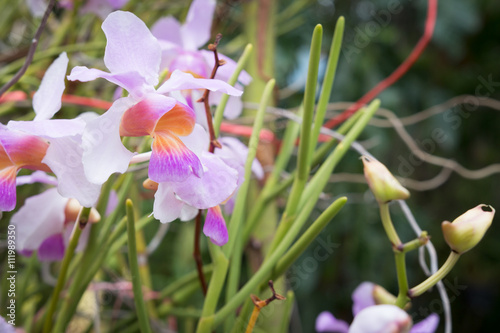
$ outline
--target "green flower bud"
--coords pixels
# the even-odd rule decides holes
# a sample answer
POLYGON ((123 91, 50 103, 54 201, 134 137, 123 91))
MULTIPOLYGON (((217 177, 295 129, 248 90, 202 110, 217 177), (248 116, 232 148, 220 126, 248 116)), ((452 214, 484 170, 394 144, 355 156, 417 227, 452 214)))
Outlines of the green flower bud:
POLYGON ((366 156, 361 156, 364 166, 364 174, 368 184, 377 201, 381 203, 386 203, 393 200, 404 200, 410 197, 409 191, 400 184, 400 183, 383 164, 366 156))
POLYGON ((442 223, 442 229, 445 240, 452 250, 459 254, 465 253, 478 244, 491 224, 495 213, 494 208, 488 205, 481 204, 472 209, 469 210, 451 222, 446 221, 442 223))

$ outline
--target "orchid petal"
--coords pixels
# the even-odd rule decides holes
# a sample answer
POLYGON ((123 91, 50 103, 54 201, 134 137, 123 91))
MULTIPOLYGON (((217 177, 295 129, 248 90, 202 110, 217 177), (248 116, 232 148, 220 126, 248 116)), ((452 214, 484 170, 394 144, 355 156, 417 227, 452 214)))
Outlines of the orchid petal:
POLYGON ((160 183, 158 186, 158 190, 156 191, 153 209, 153 216, 157 219, 162 223, 170 222, 178 218, 181 214, 182 208, 185 204, 183 202, 176 198, 174 193, 169 183, 160 183))
POLYGON ((11 211, 15 208, 16 202, 16 178, 17 168, 13 166, 0 170, 0 211, 11 211))
POLYGON ((39 137, 21 132, 22 131, 13 130, 4 125, 0 124, 0 146, 2 149, 0 161, 0 166, 4 166, 6 162, 6 156, 10 160, 11 164, 20 167, 24 167, 37 170, 49 171, 47 167, 41 163, 49 144, 39 137))
POLYGON ((50 120, 30 121, 9 121, 7 127, 11 129, 20 131, 48 139, 57 138, 82 134, 85 127, 85 121, 78 119, 54 119, 50 120))
POLYGON ((200 79, 196 78, 191 74, 183 72, 179 70, 175 70, 172 74, 170 78, 162 85, 158 88, 157 93, 167 93, 171 91, 177 90, 190 89, 207 89, 211 91, 220 91, 227 94, 235 96, 241 96, 243 92, 233 87, 225 82, 219 80, 209 79, 200 79))
POLYGON ((167 41, 172 43, 178 46, 182 46, 181 30, 181 26, 179 22, 171 16, 167 17, 161 18, 153 25, 151 29, 151 33, 160 41, 167 41))
POLYGON ((197 178, 203 176, 203 168, 197 156, 186 147, 176 136, 165 133, 155 133, 152 145, 152 154, 149 166, 149 178, 154 181, 159 183, 168 181, 179 182, 184 180, 192 174, 196 175, 197 178))
POLYGON ((42 80, 39 88, 33 97, 33 108, 36 114, 34 120, 41 120, 50 119, 61 107, 61 99, 65 86, 64 80, 69 60, 65 52, 62 52, 59 56, 48 68, 42 80))
POLYGON ((78 135, 73 137, 66 137, 53 139, 42 162, 48 165, 57 177, 58 181, 58 190, 61 195, 66 198, 76 198, 82 206, 91 207, 95 205, 100 195, 101 186, 90 182, 86 177, 82 160, 83 154, 83 149, 81 146, 81 140, 78 135))
POLYGON ((101 0, 87 0, 81 7, 79 12, 82 14, 91 13, 93 13, 100 17, 100 18, 104 20, 113 10, 113 9, 107 1, 101 0))
POLYGON ((194 177, 192 176, 180 183, 171 183, 176 195, 182 200, 192 206, 199 209, 207 209, 220 204, 229 198, 236 188, 237 184, 237 171, 231 168, 218 157, 213 154, 204 151, 200 158, 203 165, 206 170, 201 178, 194 177))
POLYGON ((83 155, 83 163, 86 177, 91 183, 102 184, 108 179, 110 175, 116 172, 123 173, 127 170, 130 160, 134 154, 124 147, 121 141, 119 132, 120 120, 124 112, 134 104, 131 98, 121 98, 113 103, 111 107, 106 113, 95 119, 88 122, 82 137, 83 155))
POLYGON ((186 146, 188 149, 198 156, 202 155, 202 152, 206 152, 208 150, 210 142, 209 139, 209 135, 207 131, 199 124, 195 124, 192 132, 188 136, 184 136, 179 138, 186 146))
POLYGON ((32 175, 18 176, 16 179, 16 186, 19 186, 27 184, 40 183, 48 184, 50 185, 57 186, 58 182, 56 178, 42 171, 36 171, 31 174, 32 175))
POLYGON ((189 221, 195 218, 197 215, 199 211, 200 210, 187 204, 184 204, 182 207, 181 212, 179 218, 182 221, 189 221))
POLYGON ((215 245, 222 246, 227 243, 228 239, 228 233, 226 225, 219 206, 216 206, 208 209, 203 229, 203 232, 215 245))
POLYGON ((77 66, 72 69, 70 74, 67 78, 71 81, 77 80, 83 82, 87 82, 92 81, 98 78, 103 78, 121 87, 126 90, 132 95, 137 98, 141 98, 145 94, 154 90, 152 86, 147 82, 140 72, 134 71, 129 71, 118 73, 110 73, 97 69, 92 68, 90 69, 84 66, 77 66))
POLYGON ((113 9, 117 9, 121 8, 127 4, 129 0, 106 0, 113 9))
POLYGON ((411 328, 410 333, 433 333, 436 331, 439 324, 439 316, 435 313, 433 313, 430 315, 425 319, 421 321, 416 324, 411 328))
POLYGON ((348 323, 342 320, 336 319, 329 311, 324 311, 319 314, 316 320, 315 327, 316 332, 328 332, 347 333, 349 329, 348 323))
POLYGON ((201 78, 208 78, 210 69, 207 65, 204 58, 197 52, 182 51, 177 54, 177 56, 172 59, 168 66, 169 71, 174 72, 172 71, 179 70, 188 73, 193 74, 194 77, 201 78))
POLYGON ((65 251, 65 247, 63 238, 62 234, 56 234, 51 236, 44 240, 38 249, 37 255, 40 261, 59 261, 63 259, 65 251))
POLYGON ((368 282, 363 282, 356 288, 352 294, 353 306, 352 310, 354 317, 362 310, 368 307, 376 304, 373 296, 373 292, 375 284, 368 282))
MULTIPOLYGON (((134 105, 125 112, 122 117, 120 127, 120 135, 125 136, 142 136, 152 134, 158 121, 168 112, 172 110, 176 104, 176 102, 173 98, 154 93, 145 96, 143 100, 134 105)), ((166 126, 172 125, 167 122, 166 126)), ((187 130, 191 131, 192 126, 187 130)))
POLYGON ((16 226, 16 246, 19 251, 24 250, 37 250, 44 240, 53 235, 62 233, 65 219, 64 212, 68 199, 61 197, 55 188, 51 188, 43 193, 27 198, 24 205, 11 217, 11 224, 16 226))
POLYGON ((196 50, 205 44, 209 40, 213 17, 216 4, 216 0, 193 0, 189 9, 185 23, 181 28, 182 39, 184 48, 188 50, 196 50))
POLYGON ((145 23, 132 13, 121 11, 110 13, 101 26, 107 38, 107 43, 105 51, 104 60, 106 67, 113 73, 124 73, 133 71, 139 73, 149 85, 154 86, 158 84, 158 75, 160 67, 161 55, 161 49, 156 38, 151 33, 145 23))
POLYGON ((6 322, 6 321, 1 315, 0 318, 0 332, 7 333, 16 333, 16 328, 10 324, 6 322))
POLYGON ((411 318, 405 311, 394 305, 385 304, 368 307, 359 312, 355 317, 349 329, 349 333, 385 333, 408 332, 411 326, 412 322, 411 318))

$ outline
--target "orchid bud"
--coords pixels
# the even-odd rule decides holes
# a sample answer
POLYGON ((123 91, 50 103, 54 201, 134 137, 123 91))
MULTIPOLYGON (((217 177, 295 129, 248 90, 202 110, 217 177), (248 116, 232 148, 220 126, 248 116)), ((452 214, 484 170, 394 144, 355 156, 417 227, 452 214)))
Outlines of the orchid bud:
POLYGON ((468 251, 478 244, 491 224, 495 213, 495 211, 492 206, 481 204, 472 209, 469 210, 451 222, 446 221, 442 223, 442 228, 445 240, 452 250, 460 254, 464 253, 468 251))
POLYGON ((386 203, 393 200, 405 200, 410 196, 409 191, 400 184, 400 183, 383 164, 366 156, 361 156, 364 166, 364 174, 368 184, 376 199, 380 203, 386 203))
POLYGON ((367 307, 356 315, 349 329, 349 333, 405 333, 409 332, 412 325, 412 319, 405 311, 394 305, 385 304, 381 305, 378 305, 367 307))

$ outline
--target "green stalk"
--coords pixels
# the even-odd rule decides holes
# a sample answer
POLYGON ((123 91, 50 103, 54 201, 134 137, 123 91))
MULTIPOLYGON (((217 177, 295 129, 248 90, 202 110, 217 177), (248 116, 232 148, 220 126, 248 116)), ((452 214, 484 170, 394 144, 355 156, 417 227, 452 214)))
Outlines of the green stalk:
POLYGON ((245 179, 238 192, 234 209, 229 225, 228 235, 229 234, 228 243, 224 246, 223 250, 226 257, 229 257, 233 250, 237 240, 243 238, 240 232, 241 224, 242 224, 246 200, 251 178, 251 167, 256 155, 259 141, 259 136, 267 106, 269 103, 275 83, 275 79, 270 79, 264 90, 254 124, 248 147, 248 153, 245 165, 245 179))
POLYGON ((81 210, 78 218, 75 222, 68 246, 65 251, 58 277, 57 283, 54 289, 45 317, 43 332, 47 333, 51 331, 52 327, 53 316, 58 304, 60 294, 65 284, 70 263, 73 256, 83 229, 80 225, 86 226, 91 208, 84 207, 81 210))
MULTIPOLYGON (((229 238, 228 242, 223 248, 224 255, 228 258, 231 258, 231 267, 228 278, 228 285, 226 289, 226 302, 237 292, 238 283, 240 278, 241 264, 241 256, 243 251, 244 243, 243 235, 241 231, 244 218, 244 214, 246 207, 247 197, 251 180, 252 164, 255 158, 259 142, 259 137, 267 107, 270 101, 276 80, 272 79, 266 85, 256 116, 251 137, 249 142, 247 158, 245 164, 245 179, 238 192, 234 209, 229 225, 229 238)), ((227 324, 229 329, 234 324, 234 316, 230 316, 227 324)))
POLYGON ((292 289, 287 292, 285 303, 284 316, 282 319, 281 326, 279 330, 279 333, 287 333, 289 332, 290 324, 290 320, 295 300, 295 295, 292 289))
POLYGON ((126 204, 127 220, 128 242, 128 248, 129 252, 128 254, 131 273, 134 297, 134 301, 139 321, 140 329, 141 332, 146 333, 151 332, 146 306, 143 296, 141 279, 138 262, 137 255, 135 220, 133 202, 129 199, 127 199, 126 204))
MULTIPOLYGON (((160 291, 159 295, 159 299, 163 299, 168 297, 174 293, 185 285, 191 282, 196 280, 198 278, 198 274, 196 270, 192 271, 192 272, 185 275, 171 283, 166 287, 160 291)), ((207 276, 211 275, 213 270, 213 266, 214 265, 211 264, 203 266, 203 273, 207 276)))
MULTIPOLYGON (((222 321, 248 298, 251 292, 255 290, 261 283, 265 281, 276 264, 293 242, 307 220, 309 216, 309 210, 313 209, 316 203, 314 200, 307 203, 307 209, 302 210, 283 239, 269 257, 264 262, 259 269, 243 287, 239 290, 237 294, 218 311, 215 315, 211 317, 211 323, 214 326, 203 326, 201 330, 199 325, 198 333, 208 332, 212 329, 219 325, 222 321)), ((337 200, 327 209, 330 213, 335 210, 340 210, 346 202, 343 200, 337 200)), ((318 220, 328 218, 327 214, 325 212, 318 217, 318 220)))
POLYGON ((331 45, 330 54, 328 61, 320 95, 317 106, 315 119, 314 120, 314 126, 311 138, 311 143, 310 150, 314 151, 316 145, 320 134, 320 130, 323 124, 323 123, 331 93, 335 77, 339 57, 340 53, 345 23, 344 17, 340 16, 337 22, 331 45))
MULTIPOLYGON (((238 61, 235 69, 232 75, 229 79, 227 83, 232 86, 235 85, 240 74, 246 64, 253 49, 252 44, 247 44, 243 52, 238 61)), ((215 136, 218 137, 220 133, 220 127, 227 102, 229 98, 229 95, 225 94, 221 98, 219 104, 216 109, 214 115, 213 124, 214 128, 215 136)))
POLYGON ((400 252, 397 250, 395 250, 395 259, 397 275, 399 291, 398 296, 396 300, 396 305, 403 309, 406 305, 408 303, 409 299, 407 295, 408 289, 408 284, 406 267, 405 260, 405 252, 400 252))
MULTIPOLYGON (((321 232, 334 217, 338 213, 338 209, 331 205, 324 212, 325 218, 316 220, 302 235, 277 263, 272 275, 271 280, 273 280, 281 276, 298 258, 321 232)), ((342 197, 337 200, 340 204, 344 205, 347 201, 347 197, 342 197)))
MULTIPOLYGON (((284 160, 282 169, 275 175, 274 168, 272 174, 268 179, 261 193, 252 209, 244 230, 244 241, 248 240, 250 236, 268 203, 292 184, 297 170, 295 170, 291 177, 290 177, 278 184, 277 182, 281 175, 281 171, 288 162, 288 160, 295 146, 295 142, 300 128, 298 123, 294 122, 288 125, 280 152, 276 161, 275 168, 280 167, 280 161, 284 160), (297 129, 294 133, 287 136, 288 130, 292 127, 295 131, 295 126, 297 129), (291 142, 290 150, 284 151, 286 143, 291 142), (289 155, 284 158, 282 154, 289 155), (290 138, 286 140, 285 138, 290 138)), ((322 144, 319 149, 315 151, 311 167, 317 166, 338 141, 334 137, 332 139, 322 144)), ((357 121, 364 112, 357 112, 342 124, 338 131, 341 134, 345 134, 357 121)))
POLYGON ((390 216, 389 207, 388 203, 380 203, 380 213, 383 226, 386 233, 390 241, 394 247, 398 247, 402 245, 402 243, 398 236, 393 224, 390 216))
POLYGON ((422 246, 426 245, 430 238, 427 233, 426 231, 423 231, 421 235, 417 238, 409 242, 403 244, 401 252, 402 252, 406 253, 417 249, 422 246))
POLYGON ((203 308, 202 313, 202 317, 198 323, 197 332, 211 332, 214 326, 214 315, 219 297, 225 281, 229 263, 222 250, 217 246, 209 242, 209 249, 214 265, 214 270, 209 285, 203 308))
POLYGON ((328 182, 331 175, 335 167, 341 160, 354 140, 358 137, 380 105, 380 100, 374 100, 367 108, 363 110, 363 114, 343 139, 336 147, 321 166, 316 173, 311 179, 303 192, 298 208, 300 210, 307 205, 307 202, 312 200, 317 201, 321 193, 328 182))
POLYGON ((409 290, 408 295, 411 298, 419 296, 432 287, 446 276, 451 270, 457 262, 461 255, 452 251, 446 261, 437 272, 433 274, 424 281, 418 285, 409 290))
POLYGON ((274 250, 290 228, 296 214, 300 198, 308 178, 310 167, 310 156, 313 152, 310 152, 311 128, 314 111, 314 105, 320 57, 321 52, 322 26, 318 24, 314 30, 310 50, 309 65, 306 85, 304 97, 304 109, 297 160, 297 171, 289 198, 283 215, 277 230, 275 237, 270 245, 268 255, 274 250))

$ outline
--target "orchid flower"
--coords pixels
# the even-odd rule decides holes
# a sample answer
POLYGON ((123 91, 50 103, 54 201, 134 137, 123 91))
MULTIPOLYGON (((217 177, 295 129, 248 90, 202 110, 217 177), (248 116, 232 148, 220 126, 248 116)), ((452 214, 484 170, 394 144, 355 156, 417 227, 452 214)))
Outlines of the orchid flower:
MULTIPOLYGON (((38 258, 42 261, 55 261, 62 260, 65 249, 69 242, 72 229, 82 206, 74 199, 63 198, 58 192, 56 188, 51 188, 40 194, 27 198, 24 205, 12 216, 10 223, 16 227, 17 234, 16 243, 17 250, 22 254, 29 255, 34 251, 37 251, 38 258)), ((18 186, 35 182, 39 182, 57 186, 58 181, 54 178, 40 171, 37 171, 28 176, 21 176, 17 178, 17 184, 18 186)), ((85 247, 90 229, 86 228, 83 232, 76 250, 81 251, 85 247)), ((89 222, 94 223, 100 221, 100 215, 93 207, 89 216, 89 222)))
MULTIPOLYGON (((95 14, 103 19, 105 19, 108 14, 115 10, 122 8, 130 0, 86 0, 83 4, 79 11, 82 14, 91 13, 95 14)), ((46 9, 48 4, 48 0, 26 0, 27 5, 30 11, 33 16, 38 18, 42 17, 46 9)), ((58 6, 64 8, 69 9, 73 9, 73 0, 58 0, 58 6)))
MULTIPOLYGON (((216 4, 216 0, 194 0, 189 9, 186 20, 182 25, 172 16, 165 17, 158 20, 151 29, 154 36, 158 38, 162 49, 162 59, 161 68, 173 72, 177 70, 192 74, 196 77, 203 78, 209 78, 215 63, 213 52, 199 49, 209 41, 212 22, 216 4)), ((219 53, 219 59, 224 60, 225 64, 218 68, 215 78, 226 81, 230 78, 236 67, 236 62, 224 55, 219 53)), ((230 119, 234 119, 240 115, 242 108, 241 98, 235 97, 230 97, 224 115, 230 119)), ((201 97, 201 92, 191 91, 187 97, 188 105, 195 109, 197 115, 204 112, 203 106, 192 102, 201 97)), ((244 71, 238 76, 239 88, 250 83, 251 77, 244 71)), ((217 104, 222 94, 216 93, 211 95, 211 104, 217 104)), ((198 117, 197 122, 206 127, 205 117, 198 117)))
POLYGON ((158 84, 161 58, 161 49, 159 43, 143 22, 132 13, 118 11, 109 15, 103 23, 102 28, 108 40, 103 61, 110 72, 78 66, 73 69, 68 79, 86 82, 99 78, 104 78, 128 91, 131 96, 118 99, 105 114, 87 124, 83 136, 84 153, 83 160, 86 177, 94 183, 102 184, 115 172, 122 173, 126 171, 134 153, 130 152, 121 142, 120 136, 140 136, 149 135, 153 137, 151 161, 149 168, 149 178, 156 182, 181 181, 193 174, 199 178, 204 173, 198 157, 187 148, 180 138, 188 135, 192 132, 195 122, 195 115, 192 108, 164 95, 177 90, 192 89, 207 89, 239 96, 242 92, 219 80, 197 79, 190 74, 175 70, 169 79, 157 89, 154 87, 158 84))
POLYGON ((316 320, 316 332, 323 332, 348 333, 374 333, 399 332, 422 333, 434 333, 439 323, 439 316, 436 314, 432 314, 415 325, 411 326, 411 317, 403 310, 394 305, 384 304, 378 305, 374 297, 374 292, 376 285, 370 282, 362 282, 355 290, 352 295, 354 322, 350 325, 345 321, 335 318, 330 312, 326 311, 320 313, 316 320), (408 331, 407 329, 412 328, 408 331))
POLYGON ((58 190, 61 195, 67 198, 76 198, 83 206, 90 207, 96 203, 100 193, 100 185, 89 182, 84 175, 82 160, 83 149, 82 144, 82 135, 86 124, 85 120, 96 116, 89 115, 81 116, 74 119, 50 119, 61 107, 61 97, 65 88, 64 82, 68 61, 66 54, 62 53, 47 70, 38 90, 33 97, 33 108, 36 115, 34 121, 10 121, 7 126, 0 127, 0 141, 4 151, 3 158, 8 165, 7 157, 10 161, 10 167, 2 168, 2 186, 8 186, 10 190, 5 190, 6 196, 2 196, 2 201, 6 200, 10 204, 2 204, 1 210, 12 210, 15 205, 15 176, 18 169, 23 168, 52 172, 58 177, 58 190))
POLYGON ((170 222, 178 218, 184 221, 193 219, 200 209, 208 209, 203 230, 204 234, 210 238, 214 244, 221 246, 227 242, 228 238, 227 229, 219 205, 225 202, 236 190, 238 183, 238 171, 215 154, 208 152, 209 137, 205 130, 197 123, 192 134, 184 139, 185 144, 198 155, 204 170, 203 176, 199 177, 192 175, 181 181, 159 182, 155 198, 153 211, 154 217, 163 223, 170 222))

